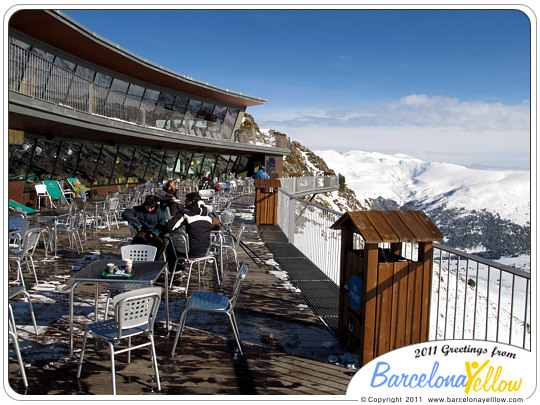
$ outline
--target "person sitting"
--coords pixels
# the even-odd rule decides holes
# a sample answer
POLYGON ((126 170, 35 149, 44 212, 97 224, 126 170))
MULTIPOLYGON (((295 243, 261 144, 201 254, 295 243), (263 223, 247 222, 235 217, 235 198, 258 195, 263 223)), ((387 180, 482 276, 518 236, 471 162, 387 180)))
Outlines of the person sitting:
POLYGON ((215 188, 213 183, 209 178, 205 177, 203 177, 201 183, 199 187, 199 190, 206 190, 215 188))
POLYGON ((90 199, 94 198, 97 194, 97 190, 92 190, 84 185, 78 180, 73 181, 73 188, 76 194, 85 199, 87 194, 89 198, 90 199))
POLYGON ((251 177, 254 179, 270 179, 270 176, 266 173, 264 165, 262 165, 258 168, 260 169, 251 177))
POLYGON ((185 232, 187 233, 189 241, 189 256, 193 258, 205 256, 210 245, 210 237, 212 226, 212 220, 208 208, 201 199, 201 196, 196 192, 186 194, 185 206, 179 209, 174 217, 169 220, 167 224, 167 228, 170 233, 182 226, 185 226, 185 232))
POLYGON ((121 217, 128 222, 135 229, 136 233, 132 240, 132 244, 148 244, 157 247, 156 260, 161 260, 165 246, 165 242, 163 237, 167 232, 165 215, 159 208, 157 198, 153 195, 148 195, 142 205, 124 210, 121 217))
POLYGON ((155 195, 159 198, 160 208, 164 213, 166 210, 168 207, 172 217, 176 214, 178 208, 175 199, 179 198, 178 197, 178 192, 175 186, 174 181, 170 180, 164 185, 163 190, 159 190, 155 195))

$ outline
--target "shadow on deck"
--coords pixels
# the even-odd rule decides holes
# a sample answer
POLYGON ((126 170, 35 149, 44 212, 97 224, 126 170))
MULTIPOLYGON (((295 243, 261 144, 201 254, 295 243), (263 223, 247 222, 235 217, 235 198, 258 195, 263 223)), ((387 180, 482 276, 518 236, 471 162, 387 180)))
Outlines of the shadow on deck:
MULTIPOLYGON (((156 335, 157 352, 162 392, 154 392, 155 384, 148 350, 135 351, 129 365, 124 354, 116 358, 118 395, 142 395, 344 395, 350 380, 356 371, 354 365, 356 358, 340 346, 332 332, 332 318, 321 316, 330 304, 320 303, 321 310, 317 309, 316 299, 306 303, 307 291, 313 292, 313 287, 303 289, 301 284, 317 282, 322 288, 321 280, 294 274, 305 266, 298 257, 280 254, 274 232, 263 227, 258 230, 253 221, 253 197, 249 196, 232 205, 238 211, 233 231, 242 223, 247 224, 243 239, 246 246, 267 264, 257 264, 249 258, 246 251, 239 250, 240 259, 247 262, 249 270, 235 311, 245 356, 239 356, 227 319, 208 315, 190 315, 187 320, 188 327, 179 343, 175 357, 170 356, 176 325, 186 301, 177 281, 170 295, 170 308, 173 331, 166 333, 164 308, 160 309, 156 335)), ((77 358, 69 358, 68 331, 68 296, 71 274, 98 258, 118 258, 121 246, 130 242, 129 229, 121 223, 119 229, 89 231, 82 257, 70 250, 67 238, 60 239, 59 258, 53 259, 44 256, 42 248, 35 253, 40 285, 33 285, 30 292, 33 301, 40 334, 34 336, 25 302, 15 302, 14 306, 29 388, 24 389, 14 354, 10 350, 9 384, 15 395, 107 395, 111 394, 110 361, 106 346, 98 347, 90 340, 87 352, 81 378, 76 378, 77 358)), ((79 325, 93 319, 93 285, 84 285, 76 289, 75 323, 79 325)), ((225 270, 224 294, 229 294, 234 278, 233 264, 225 270)), ((194 289, 215 289, 211 272, 206 272, 201 286, 193 282, 194 289)), ((78 357, 83 331, 77 328, 75 332, 75 353, 78 357)), ((100 303, 104 303, 106 292, 104 288, 100 292, 100 303)), ((32 285, 30 274, 25 272, 26 285, 32 285)), ((305 275, 311 268, 306 264, 305 275)))

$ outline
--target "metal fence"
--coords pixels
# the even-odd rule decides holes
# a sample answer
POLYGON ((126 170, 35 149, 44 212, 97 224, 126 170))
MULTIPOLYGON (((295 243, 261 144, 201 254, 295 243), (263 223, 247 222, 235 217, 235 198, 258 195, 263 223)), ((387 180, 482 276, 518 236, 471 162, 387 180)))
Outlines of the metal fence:
POLYGON ((173 133, 233 143, 241 143, 281 148, 287 148, 289 144, 288 138, 278 134, 262 134, 250 132, 250 136, 233 135, 232 129, 212 121, 191 117, 180 112, 170 110, 94 83, 50 61, 15 44, 9 43, 8 77, 8 90, 16 92, 40 100, 79 111, 150 128, 158 129, 173 133))
MULTIPOLYGON (((430 327, 429 340, 456 339, 467 339, 499 342, 531 350, 531 280, 530 273, 435 243, 432 276, 430 327)), ((341 238, 340 230, 330 230, 330 226, 343 214, 303 200, 282 189, 279 189, 278 224, 288 239, 294 245, 324 273, 335 283, 339 285, 341 238)), ((417 261, 418 248, 416 243, 403 243, 402 250, 404 258, 417 261)), ((285 186, 292 179, 280 179, 285 186)))

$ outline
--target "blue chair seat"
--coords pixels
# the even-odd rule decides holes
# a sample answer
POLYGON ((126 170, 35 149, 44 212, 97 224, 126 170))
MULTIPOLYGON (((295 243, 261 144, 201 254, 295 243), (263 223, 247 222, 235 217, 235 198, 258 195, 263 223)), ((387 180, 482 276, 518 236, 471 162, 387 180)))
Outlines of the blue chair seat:
POLYGON ((205 310, 214 311, 225 310, 229 305, 229 300, 227 296, 208 292, 196 291, 192 293, 187 308, 196 308, 200 310, 205 310))

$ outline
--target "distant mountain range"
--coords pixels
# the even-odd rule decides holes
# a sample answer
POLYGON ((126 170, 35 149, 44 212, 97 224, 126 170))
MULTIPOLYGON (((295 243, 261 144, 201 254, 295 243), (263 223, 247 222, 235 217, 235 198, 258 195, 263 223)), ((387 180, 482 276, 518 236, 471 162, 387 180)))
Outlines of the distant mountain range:
POLYGON ((445 238, 444 243, 454 247, 492 259, 511 256, 530 255, 530 173, 526 171, 501 171, 475 170, 454 164, 427 162, 402 154, 388 155, 374 152, 352 151, 341 153, 331 150, 312 152, 323 160, 331 170, 344 176, 348 187, 353 190, 360 204, 375 209, 408 209, 423 210, 440 228, 445 238))

